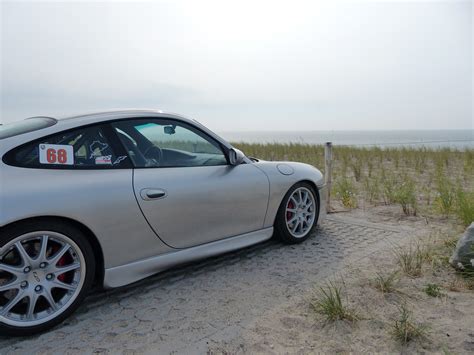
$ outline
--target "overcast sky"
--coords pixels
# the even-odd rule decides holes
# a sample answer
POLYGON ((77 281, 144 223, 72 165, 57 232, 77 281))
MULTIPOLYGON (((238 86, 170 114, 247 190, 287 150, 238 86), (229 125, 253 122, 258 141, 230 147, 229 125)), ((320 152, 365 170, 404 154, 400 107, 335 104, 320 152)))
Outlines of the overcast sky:
POLYGON ((157 108, 193 117, 217 131, 264 130, 430 129, 473 129, 473 5, 472 1, 314 1, 199 1, 114 2, 1 2, 1 121, 8 122, 36 115, 60 115, 116 108, 157 108))

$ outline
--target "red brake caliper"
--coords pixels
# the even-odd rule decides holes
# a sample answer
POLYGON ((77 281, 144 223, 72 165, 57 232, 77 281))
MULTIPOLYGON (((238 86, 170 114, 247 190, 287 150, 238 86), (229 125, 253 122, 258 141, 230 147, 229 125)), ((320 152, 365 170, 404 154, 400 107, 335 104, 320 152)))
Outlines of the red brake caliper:
MULTIPOLYGON (((66 257, 64 254, 58 261, 56 265, 59 266, 64 266, 66 263, 66 257)), ((66 275, 64 274, 62 274, 57 277, 59 281, 64 282, 66 278, 66 275)), ((53 254, 57 252, 60 249, 59 246, 53 249, 53 254)))
MULTIPOLYGON (((287 213, 286 217, 288 221, 290 220, 292 216, 292 212, 288 211, 287 212, 287 213)), ((293 209, 294 207, 294 205, 292 201, 289 201, 288 206, 288 208, 293 209)))
MULTIPOLYGON (((57 264, 57 266, 64 266, 66 262, 66 260, 65 256, 62 256, 59 260, 57 264)), ((58 280, 62 282, 64 282, 66 277, 66 275, 64 274, 62 274, 58 276, 58 280)))

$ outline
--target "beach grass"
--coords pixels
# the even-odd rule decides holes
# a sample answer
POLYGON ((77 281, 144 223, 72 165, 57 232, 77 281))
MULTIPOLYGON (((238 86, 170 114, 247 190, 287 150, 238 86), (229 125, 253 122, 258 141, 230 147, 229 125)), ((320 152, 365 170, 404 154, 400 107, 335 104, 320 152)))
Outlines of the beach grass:
POLYGON ((406 344, 409 342, 418 338, 423 338, 427 336, 427 328, 424 324, 419 324, 413 320, 412 312, 408 309, 406 304, 401 304, 398 308, 399 312, 399 316, 394 322, 392 326, 391 333, 393 338, 402 344, 406 344))
POLYGON ((346 320, 353 322, 357 321, 358 317, 354 310, 350 309, 343 300, 343 286, 332 281, 328 281, 325 286, 321 287, 317 291, 317 295, 311 300, 310 305, 314 311, 325 316, 327 321, 346 320))
MULTIPOLYGON (((456 219, 460 224, 467 225, 474 221, 474 149, 470 148, 463 150, 448 148, 435 149, 423 147, 396 147, 382 148, 374 146, 363 147, 339 146, 333 145, 333 175, 332 196, 347 208, 354 208, 358 206, 399 205, 401 213, 408 216, 420 213, 425 216, 456 219)), ((280 143, 261 144, 240 142, 232 144, 249 156, 264 160, 275 161, 279 160, 296 161, 313 165, 324 173, 324 146, 299 143, 284 144, 280 143)))

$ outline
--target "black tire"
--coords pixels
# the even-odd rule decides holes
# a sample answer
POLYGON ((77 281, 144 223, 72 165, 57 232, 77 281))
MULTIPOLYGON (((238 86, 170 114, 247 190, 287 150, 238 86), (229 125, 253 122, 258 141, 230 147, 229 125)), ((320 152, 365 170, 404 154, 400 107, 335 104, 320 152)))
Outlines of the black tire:
POLYGON ((292 244, 301 243, 309 237, 316 226, 318 221, 319 215, 319 196, 312 185, 308 183, 304 182, 299 182, 292 186, 285 195, 281 203, 275 220, 274 227, 275 231, 274 236, 281 241, 288 244, 292 244), (290 233, 286 221, 286 207, 293 192, 301 187, 306 188, 312 195, 314 199, 316 205, 314 221, 310 229, 305 235, 300 237, 296 237, 290 233))
POLYGON ((61 323, 73 313, 80 305, 91 288, 94 280, 96 264, 92 248, 86 237, 81 231, 65 222, 51 219, 45 219, 43 220, 34 220, 12 225, 0 230, 0 247, 2 247, 14 239, 27 233, 38 231, 47 231, 59 233, 66 236, 76 243, 83 255, 85 262, 86 270, 83 285, 74 301, 61 313, 55 318, 35 326, 13 326, 5 323, 0 320, 0 334, 12 336, 27 336, 46 331, 61 323))

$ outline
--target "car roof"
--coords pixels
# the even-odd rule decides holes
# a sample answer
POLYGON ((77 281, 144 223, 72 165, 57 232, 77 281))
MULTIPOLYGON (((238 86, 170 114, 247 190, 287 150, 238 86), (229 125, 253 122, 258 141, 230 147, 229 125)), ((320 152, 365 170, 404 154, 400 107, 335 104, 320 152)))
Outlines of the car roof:
POLYGON ((155 109, 122 109, 118 110, 112 110, 59 117, 54 117, 58 123, 50 127, 0 140, 0 152, 8 149, 24 142, 27 142, 47 135, 74 128, 91 124, 115 120, 134 118, 145 118, 149 117, 166 118, 174 119, 183 122, 196 126, 219 141, 226 146, 230 146, 227 142, 196 120, 184 117, 184 116, 155 109))
MULTIPOLYGON (((174 118, 186 121, 196 121, 177 114, 157 109, 113 109, 98 112, 94 112, 72 115, 54 117, 60 122, 69 121, 96 121, 127 118, 131 117, 140 116, 146 117, 161 116, 168 117, 172 116, 174 118)), ((83 124, 78 122, 78 126, 79 125, 83 124)))
POLYGON ((64 115, 55 117, 56 119, 61 120, 65 120, 80 119, 86 117, 95 116, 99 116, 113 114, 117 114, 144 113, 164 113, 164 111, 157 109, 109 109, 111 110, 96 111, 84 113, 68 115, 64 115))

